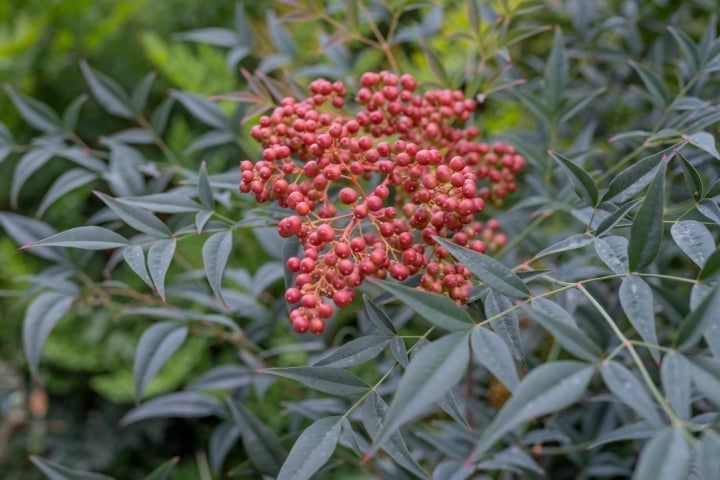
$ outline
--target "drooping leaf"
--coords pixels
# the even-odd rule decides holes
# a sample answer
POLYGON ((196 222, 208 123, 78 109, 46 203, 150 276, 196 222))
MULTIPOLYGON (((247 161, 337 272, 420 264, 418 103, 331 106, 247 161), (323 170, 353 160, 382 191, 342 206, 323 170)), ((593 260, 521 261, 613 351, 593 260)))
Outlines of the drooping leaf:
POLYGON ((679 351, 686 351, 696 344, 709 324, 717 322, 720 315, 720 282, 717 282, 698 305, 685 317, 679 327, 675 338, 674 345, 679 351))
POLYGON ((543 257, 551 254, 558 253, 581 248, 594 242, 594 236, 584 233, 580 234, 576 234, 559 241, 551 245, 534 255, 535 259, 543 257))
POLYGON ((102 250, 129 246, 130 242, 120 235, 111 230, 102 227, 92 226, 84 226, 70 229, 21 247, 23 249, 39 246, 47 246, 77 248, 88 250, 102 250))
POLYGON ((599 223, 596 229, 596 236, 600 237, 606 234, 626 216, 628 212, 638 204, 643 199, 636 199, 623 205, 609 215, 599 223))
POLYGON ((435 240, 444 247, 459 261, 490 288, 504 295, 516 298, 526 298, 530 295, 527 287, 513 271, 500 262, 490 257, 470 249, 465 248, 441 238, 435 236, 435 240))
POLYGON ((684 138, 687 141, 701 150, 709 154, 716 159, 720 160, 720 153, 718 153, 713 135, 707 132, 701 131, 684 138))
POLYGON ((676 243, 681 249, 686 254, 700 267, 702 268, 710 255, 712 254, 715 248, 715 244, 713 236, 707 227, 701 223, 694 220, 683 220, 673 224, 671 228, 671 234, 676 243))
MULTIPOLYGON (((655 325, 655 314, 653 304, 653 296, 651 288, 642 278, 637 275, 629 275, 623 278, 619 291, 619 297, 623 310, 634 328, 645 342, 656 346, 658 342, 655 325)), ((658 353, 656 349, 651 349, 651 352, 656 359, 658 358, 658 353)))
POLYGON ((165 278, 174 254, 176 246, 176 239, 169 239, 167 240, 160 240, 152 244, 148 252, 147 259, 149 273, 155 287, 162 300, 165 301, 165 278))
POLYGON ((617 361, 612 360, 604 363, 600 370, 604 381, 611 392, 643 418, 655 426, 661 426, 663 423, 657 411, 657 407, 651 398, 646 388, 631 371, 617 361))
POLYGON ((21 94, 14 89, 9 85, 5 83, 4 88, 10 99, 17 109, 21 117, 31 126, 36 129, 48 134, 56 134, 61 132, 63 128, 62 122, 55 111, 54 111, 46 104, 36 99, 31 98, 21 94))
POLYGON ((225 129, 227 124, 227 118, 225 114, 218 104, 198 95, 177 90, 173 90, 169 93, 175 98, 199 121, 211 127, 221 129, 225 129))
POLYGON ((366 362, 378 356, 387 346, 394 337, 389 336, 371 335, 365 335, 347 342, 334 351, 329 355, 314 363, 314 366, 326 366, 340 368, 348 367, 358 365, 366 362))
POLYGON ((23 154, 13 172, 9 193, 11 204, 17 208, 19 194, 21 189, 29 179, 51 159, 55 155, 55 151, 49 148, 41 147, 29 149, 25 154, 23 154))
POLYGON ((105 75, 96 71, 83 60, 80 65, 83 74, 94 97, 101 106, 109 113, 123 118, 130 119, 134 118, 137 112, 133 110, 132 102, 128 95, 116 81, 105 75))
POLYGON ((671 100, 671 96, 668 88, 664 80, 657 72, 646 66, 631 60, 627 63, 637 72, 645 86, 645 87, 651 98, 653 100, 659 105, 663 107, 667 106, 671 100))
POLYGON ((188 327, 179 325, 170 321, 155 323, 144 331, 138 342, 134 358, 133 375, 135 379, 135 393, 137 402, 141 398, 147 385, 169 359, 181 346, 188 334, 188 327))
POLYGON ((627 250, 628 241, 625 237, 617 236, 609 236, 595 239, 595 250, 601 260, 616 274, 626 274, 629 270, 627 250))
POLYGON ((202 210, 202 206, 190 198, 179 193, 165 192, 163 193, 151 194, 139 196, 122 197, 122 202, 155 212, 168 213, 173 213, 196 212, 202 210))
POLYGON ((57 463, 33 455, 28 458, 49 480, 115 480, 114 478, 99 473, 87 472, 69 468, 57 463))
POLYGON ((379 307, 364 293, 363 298, 368 319, 369 319, 374 326, 383 333, 389 335, 396 335, 397 332, 394 326, 385 312, 379 307))
POLYGON ((36 212, 36 217, 41 217, 50 206, 58 199, 66 194, 75 190, 98 178, 97 174, 82 168, 75 168, 63 172, 53 183, 44 196, 36 212))
POLYGON ((588 173, 569 159, 555 152, 550 151, 549 154, 560 166, 572 184, 575 191, 580 198, 589 206, 594 207, 598 205, 598 189, 596 183, 588 173))
POLYGON ((244 448, 254 466, 264 473, 275 476, 286 458, 287 454, 275 432, 263 423, 244 407, 240 401, 231 396, 227 402, 233 420, 240 427, 244 448))
POLYGON ((211 186, 209 180, 206 168, 206 164, 203 160, 199 171, 198 182, 198 196, 202 205, 209 210, 214 210, 214 200, 213 191, 211 186))
POLYGON ((678 417, 683 420, 689 420, 691 412, 690 399, 690 371, 689 364, 683 355, 672 350, 663 357, 660 372, 663 388, 671 406, 678 417))
POLYGON ((582 397, 586 390, 595 370, 594 366, 575 361, 556 361, 544 364, 532 370, 519 384, 508 401, 494 418, 474 447, 466 462, 475 462, 501 437, 527 420, 559 410, 574 403, 582 397))
MULTIPOLYGON (((56 230, 49 225, 41 221, 21 215, 9 212, 4 212, 0 211, 0 225, 5 231, 6 235, 14 240, 17 245, 28 247, 31 244, 39 239, 51 236, 55 234, 56 230)), ((29 252, 39 257, 55 262, 64 262, 67 258, 67 254, 65 251, 48 247, 36 247, 29 250, 29 252)))
POLYGON ((638 462, 633 478, 637 480, 686 479, 690 465, 691 451, 680 427, 667 427, 655 435, 645 446, 640 454, 638 462))
POLYGON ((472 320, 468 314, 454 302, 445 296, 404 286, 394 282, 386 281, 380 281, 375 283, 380 287, 393 295, 424 318, 433 324, 451 331, 466 331, 473 327, 472 320))
POLYGON ((208 451, 209 462, 211 470, 217 477, 220 472, 223 464, 229 452, 236 444, 241 437, 241 429, 237 424, 226 422, 218 425, 214 428, 209 440, 208 451))
POLYGON ((475 359, 488 369, 510 392, 514 391, 519 381, 516 366, 512 354, 505 341, 498 335, 489 329, 481 327, 476 327, 472 332, 470 337, 472 349, 475 359))
POLYGON ((220 301, 227 307, 222 291, 222 278, 230 256, 233 244, 232 230, 226 230, 215 233, 206 240, 202 248, 202 256, 206 276, 213 291, 220 301))
POLYGON ((149 475, 144 478, 144 480, 167 480, 170 473, 179 462, 181 457, 173 457, 158 467, 154 470, 149 475))
POLYGON ((563 36, 560 28, 556 26, 554 34, 553 41, 549 56, 544 69, 544 90, 550 109, 556 116, 559 112, 560 101, 565 92, 565 87, 568 75, 568 64, 567 53, 565 49, 563 36))
POLYGON ((590 362, 597 362, 602 356, 602 351, 588 335, 579 328, 570 314, 558 304, 549 300, 542 298, 537 298, 532 300, 532 308, 525 310, 532 314, 535 319, 540 325, 551 333, 564 348, 577 357, 590 362))
POLYGON ((99 198, 122 220, 128 225, 139 231, 156 238, 168 238, 172 236, 170 229, 159 219, 151 213, 141 208, 111 197, 101 192, 95 191, 95 195, 99 198))
POLYGON ((121 425, 127 425, 150 418, 166 418, 170 417, 191 418, 214 416, 224 417, 226 413, 222 403, 214 397, 195 391, 180 391, 166 394, 156 397, 137 406, 128 412, 120 421, 121 425))
POLYGON ((666 163, 662 161, 662 165, 658 170, 649 188, 646 196, 635 218, 631 227, 628 245, 628 258, 630 271, 640 271, 650 265, 659 252, 664 230, 663 225, 665 179, 665 171, 666 163))
POLYGON ((453 387, 458 383, 466 371, 470 355, 469 338, 469 333, 456 332, 447 335, 433 342, 414 356, 399 384, 382 427, 374 440, 374 446, 366 456, 370 455, 396 432, 402 424, 415 417, 440 399, 453 387))
POLYGON ((35 297, 26 310, 23 321, 23 345, 28 362, 28 366, 33 377, 38 377, 38 366, 42 349, 49 335, 57 323, 69 310, 75 300, 75 296, 70 296, 64 293, 53 291, 42 292, 35 297))
POLYGON ((309 387, 332 395, 345 396, 357 396, 367 392, 370 387, 360 378, 354 374, 344 369, 324 366, 318 366, 314 367, 303 367, 271 368, 260 370, 259 373, 264 373, 289 378, 300 382, 309 387))
POLYGON ((631 198, 651 182, 655 175, 655 171, 663 161, 651 155, 633 164, 614 177, 602 199, 604 201, 613 200, 618 203, 623 202, 631 198))
POLYGON ((318 420, 306 429, 298 438, 281 468, 277 480, 306 480, 311 478, 331 457, 337 445, 342 424, 340 416, 330 416, 318 420))
POLYGON ((495 332, 505 341, 516 360, 524 364, 525 360, 525 356, 520 334, 519 320, 511 302, 506 297, 495 292, 491 291, 486 298, 484 306, 486 318, 495 318, 490 321, 490 325, 495 332))

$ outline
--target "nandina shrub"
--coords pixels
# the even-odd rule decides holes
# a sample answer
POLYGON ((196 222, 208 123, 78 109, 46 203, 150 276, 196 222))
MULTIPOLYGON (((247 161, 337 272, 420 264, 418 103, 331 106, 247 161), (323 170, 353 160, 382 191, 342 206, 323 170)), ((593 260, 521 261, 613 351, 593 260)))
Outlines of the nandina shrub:
MULTIPOLYGON (((2 211, 0 225, 17 244, 47 264, 27 281, 23 339, 30 372, 40 385, 53 374, 53 359, 40 354, 68 318, 134 320, 145 327, 131 357, 122 357, 134 377, 121 435, 155 428, 150 419, 181 417, 194 433, 185 449, 201 452, 183 461, 189 478, 485 478, 716 478, 720 448, 717 408, 720 403, 718 247, 720 180, 716 145, 719 41, 716 22, 705 2, 685 2, 679 7, 630 0, 621 19, 611 3, 547 5, 537 2, 474 2, 387 5, 383 2, 284 2, 279 15, 269 11, 266 32, 277 52, 253 59, 251 27, 240 5, 234 28, 186 32, 180 37, 227 48, 229 66, 241 63, 244 90, 210 99, 177 90, 156 106, 147 106, 152 75, 129 92, 85 63, 80 65, 95 101, 110 114, 128 122, 127 130, 85 139, 76 129, 81 99, 62 115, 6 87, 20 115, 41 134, 26 144, 0 129, 1 153, 16 161, 9 194, 14 204, 27 180, 53 159, 64 158, 72 164, 47 189, 34 217, 2 211), (91 183, 95 191, 86 223, 59 232, 39 218, 65 195, 91 183), (157 386, 192 341, 201 339, 209 370, 190 372, 180 387, 157 386), (186 121, 176 102, 206 131, 178 146, 166 127, 186 121), (316 45, 325 56, 314 63, 316 45), (320 336, 295 334, 309 329, 320 336)), ((116 474, 110 464, 86 464, 95 458, 66 458, 57 446, 30 460, 50 478, 108 478, 66 467, 55 461, 116 474)), ((176 456, 149 475, 150 479, 181 473, 176 456)))

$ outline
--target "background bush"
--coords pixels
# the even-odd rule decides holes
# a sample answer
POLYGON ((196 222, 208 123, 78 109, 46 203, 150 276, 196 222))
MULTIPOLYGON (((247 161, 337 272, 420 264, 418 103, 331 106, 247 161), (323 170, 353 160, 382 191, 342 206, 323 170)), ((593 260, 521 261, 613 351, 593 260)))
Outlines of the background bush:
POLYGON ((4 321, 0 341, 0 461, 7 478, 78 478, 53 462, 123 478, 142 478, 157 467, 156 478, 235 478, 283 477, 295 460, 319 478, 653 478, 714 478, 718 471, 717 405, 720 401, 718 258, 717 107, 720 52, 714 2, 491 2, 216 2, 209 6, 183 1, 139 2, 9 2, 0 7, 0 74, 4 83, 0 132, 0 314, 4 321), (248 130, 283 95, 302 97, 315 77, 343 80, 355 92, 361 73, 386 69, 416 75, 423 88, 458 88, 479 103, 474 121, 486 141, 503 140, 515 145, 529 163, 517 193, 502 205, 487 208, 483 216, 499 219, 509 243, 490 258, 454 251, 476 275, 477 293, 466 307, 437 306, 437 298, 387 282, 365 287, 366 298, 339 312, 321 337, 294 335, 286 318, 282 240, 274 233, 279 211, 238 193, 240 159, 258 159, 261 151, 248 130), (103 227, 65 236, 67 249, 45 246, 16 249, 78 226, 103 227), (226 260, 216 246, 229 237, 234 245, 226 260), (327 458, 311 448, 324 440, 329 445, 327 458), (105 244, 84 244, 92 230, 105 244), (124 240, 143 247, 122 253, 124 240), (447 316, 468 326, 448 328, 447 316))

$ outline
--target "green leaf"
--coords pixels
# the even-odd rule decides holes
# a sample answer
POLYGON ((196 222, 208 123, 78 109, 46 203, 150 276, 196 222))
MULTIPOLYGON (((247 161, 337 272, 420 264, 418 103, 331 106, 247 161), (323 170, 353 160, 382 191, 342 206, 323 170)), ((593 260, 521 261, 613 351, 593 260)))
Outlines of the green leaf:
POLYGON ((46 291, 35 297, 26 310, 23 321, 23 345, 31 374, 35 379, 38 375, 38 366, 42 349, 49 335, 61 318, 68 312, 76 297, 53 291, 46 291))
POLYGON ((189 155, 196 152, 222 145, 226 145, 234 143, 236 138, 235 134, 229 130, 213 130, 197 136, 185 150, 185 154, 189 155))
POLYGON ((578 328, 575 321, 569 313, 558 304, 549 300, 542 298, 535 298, 532 302, 532 308, 525 310, 529 313, 532 314, 536 321, 553 335, 564 348, 574 355, 584 360, 591 362, 597 362, 602 356, 602 351, 591 339, 586 333, 578 328))
POLYGON ((685 351, 693 347, 698 341, 709 324, 717 323, 720 316, 720 282, 717 282, 705 296, 698 306, 689 313, 683 320, 678 329, 674 344, 677 349, 681 351, 685 351))
POLYGON ((139 340, 134 357, 133 373, 135 380, 135 391, 136 401, 140 400, 147 385, 169 359, 180 347, 184 342, 188 333, 188 327, 179 325, 170 321, 155 323, 145 330, 139 340))
POLYGON ((568 77, 568 66, 567 53, 564 46, 564 39, 560 28, 556 26, 550 53, 544 71, 544 94, 547 99, 550 108, 555 117, 559 112, 560 101, 565 92, 565 87, 568 77))
POLYGON ((514 88, 509 91, 513 96, 517 98, 521 104, 528 108, 543 124, 547 124, 551 123, 550 114, 550 108, 543 98, 537 96, 530 92, 527 92, 520 88, 514 88))
POLYGON ((281 468, 277 480, 308 480, 329 460, 337 446, 342 424, 340 416, 332 416, 319 419, 307 428, 298 438, 281 468))
POLYGON ((41 217, 50 206, 58 199, 66 194, 75 190, 92 181, 97 179, 98 175, 92 172, 82 168, 75 168, 63 172, 53 183, 44 196, 36 212, 36 216, 41 217))
POLYGON ((379 307, 365 294, 363 294, 363 299, 367 316, 371 323, 379 330, 383 333, 389 335, 396 335, 397 332, 390 319, 384 311, 379 307))
POLYGON ((544 249, 540 252, 534 255, 533 259, 537 259, 547 255, 572 250, 579 249, 594 242, 594 236, 585 233, 573 235, 557 242, 544 249))
POLYGON ((373 447, 366 457, 370 456, 375 450, 387 440, 405 423, 418 415, 431 405, 444 397, 446 393, 458 383, 466 372, 470 355, 469 338, 469 333, 456 332, 447 335, 433 342, 418 353, 414 355, 407 369, 398 386, 382 427, 374 439, 373 447))
POLYGON ((550 156, 558 163, 572 184, 575 191, 580 198, 588 205, 594 207, 598 205, 598 189, 596 183, 588 173, 569 159, 553 151, 549 151, 550 156))
POLYGON ((302 367, 272 368, 259 370, 258 372, 289 378, 297 381, 309 387, 319 391, 333 395, 344 396, 357 396, 366 393, 370 388, 363 380, 354 374, 344 369, 324 366, 318 366, 314 367, 302 367))
POLYGON ((562 109, 559 123, 563 123, 568 121, 588 105, 599 96, 607 91, 607 87, 601 87, 587 94, 582 95, 565 105, 562 109))
POLYGON ((597 226, 595 235, 599 237, 604 235, 610 231, 615 225, 625 218, 626 214, 639 203, 643 199, 637 199, 627 203, 610 214, 597 226))
POLYGON ((150 119, 151 126, 155 135, 161 135, 164 133, 167 126, 167 122, 170 113, 175 103, 175 99, 172 97, 166 97, 159 106, 155 108, 150 119))
POLYGON ((210 219, 214 215, 214 211, 210 210, 202 210, 196 213, 195 221, 196 227, 198 234, 202 234, 205 226, 210 219))
POLYGON ((701 223, 694 220, 683 220, 673 224, 671 228, 671 234, 676 243, 699 267, 703 267, 708 258, 715 249, 715 244, 713 236, 707 227, 701 223))
POLYGON ((674 38, 683 54, 690 68, 690 73, 693 74, 697 72, 701 63, 697 47, 688 35, 683 31, 668 25, 666 28, 674 38))
POLYGON ((165 295, 165 278, 174 254, 176 247, 176 239, 161 240, 152 244, 148 252, 147 259, 149 273, 155 287, 163 302, 166 300, 165 295))
POLYGON ((5 125, 0 121, 0 165, 13 151, 13 146, 15 142, 12 135, 5 125))
POLYGON ((502 294, 516 298, 527 298, 530 294, 527 287, 517 275, 505 265, 494 259, 481 253, 465 248, 441 238, 433 237, 437 242, 444 247, 459 261, 490 288, 502 294))
POLYGON ((663 422, 658 413, 656 404, 653 402, 646 388, 631 371, 617 361, 611 360, 604 363, 601 367, 600 371, 605 383, 612 393, 642 417, 655 426, 662 426, 663 422))
POLYGON ((574 403, 582 397, 586 390, 595 370, 592 365, 575 361, 556 361, 543 364, 531 371, 517 387, 508 401, 494 418, 474 447, 466 462, 475 462, 501 437, 527 420, 560 410, 574 403))
POLYGON ((703 267, 700 271, 698 275, 698 280, 706 280, 713 276, 720 268, 720 247, 718 247, 707 258, 703 267))
POLYGON ((491 290, 486 298, 484 304, 486 318, 496 318, 490 321, 490 325, 495 332, 506 342, 515 359, 523 364, 525 363, 525 357, 520 334, 519 321, 513 305, 508 298, 491 290))
POLYGON ((227 128, 227 117, 219 105, 201 96, 176 90, 171 90, 170 95, 176 99, 199 121, 208 126, 223 130, 227 128))
POLYGON ((46 104, 38 100, 23 95, 17 92, 9 85, 5 83, 4 88, 22 118, 31 126, 36 129, 48 134, 55 134, 60 133, 63 129, 63 125, 61 120, 56 113, 46 104))
POLYGON ((208 454, 210 466, 213 473, 218 477, 228 453, 238 442, 241 437, 242 431, 238 425, 226 422, 218 425, 214 428, 208 443, 208 454))
POLYGON ((683 137, 686 141, 714 157, 720 161, 720 156, 715 145, 715 140, 712 134, 702 131, 689 136, 683 137))
POLYGON ((115 199, 101 192, 95 191, 95 195, 101 199, 116 215, 128 225, 137 230, 155 238, 167 238, 172 237, 172 233, 166 225, 158 218, 149 212, 139 207, 125 203, 121 200, 115 199))
POLYGON ((214 397, 196 391, 178 391, 156 397, 141 404, 132 409, 121 419, 120 424, 126 426, 146 419, 175 417, 184 418, 193 418, 213 416, 225 416, 225 410, 222 403, 214 397))
POLYGON ((131 94, 130 100, 134 111, 137 112, 142 112, 146 105, 148 96, 153 83, 157 76, 156 72, 152 71, 146 74, 140 82, 136 85, 131 94))
POLYGON ((214 210, 214 198, 212 188, 209 181, 207 172, 206 167, 206 163, 203 161, 200 168, 198 180, 198 196, 202 204, 206 209, 210 210, 214 210))
MULTIPOLYGON (((622 307, 632 326, 645 342, 654 345, 658 345, 658 341, 655 326, 655 314, 653 304, 653 296, 651 288, 642 278, 637 275, 629 275, 623 278, 619 291, 619 296, 622 307)), ((651 349, 651 353, 656 360, 658 359, 658 353, 656 349, 651 349)))
POLYGON ((627 249, 628 241, 625 237, 617 236, 608 236, 595 239, 595 246, 596 252, 601 260, 616 274, 625 274, 629 272, 627 249))
POLYGON ((701 478, 706 479, 712 479, 720 469, 720 455, 717 454, 720 449, 720 436, 714 430, 705 430, 698 444, 698 461, 701 473, 701 478))
POLYGON ((111 230, 102 227, 92 226, 85 226, 81 227, 77 227, 61 232, 41 240, 22 246, 21 249, 31 248, 38 246, 48 246, 78 248, 88 250, 102 250, 129 246, 130 242, 120 235, 111 230))
POLYGON ((668 106, 672 98, 663 78, 655 71, 644 65, 631 60, 627 61, 631 67, 637 72, 645 86, 645 87, 651 98, 657 102, 657 104, 663 107, 668 106))
POLYGON ((392 294, 399 300, 431 323, 445 329, 452 331, 466 331, 472 328, 474 324, 468 314, 452 300, 445 296, 412 288, 391 281, 379 281, 375 283, 383 289, 392 294))
POLYGON ((127 94, 118 83, 109 77, 96 71, 83 60, 80 63, 80 67, 93 95, 99 104, 109 113, 123 118, 130 119, 134 118, 138 112, 134 111, 132 103, 127 94))
POLYGON ((697 170, 685 157, 680 151, 675 151, 676 155, 680 158, 680 165, 687 188, 693 200, 697 200, 703 197, 704 191, 702 181, 697 170))
MULTIPOLYGON (((0 225, 4 229, 7 236, 11 238, 18 245, 25 245, 24 248, 28 248, 29 244, 40 238, 51 236, 57 232, 50 225, 35 219, 13 213, 0 211, 0 225)), ((47 247, 37 247, 28 251, 37 256, 53 262, 64 263, 67 261, 67 254, 65 251, 47 247)))
POLYGON ((514 360, 512 354, 505 341, 498 335, 489 329, 481 327, 473 328, 470 339, 472 350, 476 360, 484 366, 510 391, 514 391, 519 382, 518 376, 514 360))
POLYGON ((690 369, 694 385, 701 395, 705 397, 717 407, 720 407, 720 362, 717 358, 703 357, 696 357, 691 358, 690 369))
POLYGON ((147 270, 143 249, 138 245, 133 245, 123 249, 123 256, 126 262, 130 267, 148 286, 152 288, 153 284, 147 270))
POLYGON ((708 198, 706 198, 697 203, 697 207, 698 211, 707 218, 713 221, 717 224, 720 224, 720 208, 716 202, 708 198))
POLYGON ((115 480, 111 477, 96 473, 88 472, 72 469, 51 461, 32 455, 29 458, 32 463, 50 480, 115 480))
POLYGON ((226 230, 214 234, 207 239, 203 245, 202 250, 202 256, 206 276, 213 291, 220 301, 228 308, 222 293, 222 278, 230 256, 233 245, 232 230, 226 230))
POLYGON ((651 182, 655 175, 655 170, 661 165, 662 160, 659 161, 655 155, 651 155, 633 164, 614 177, 609 186, 602 199, 604 202, 613 199, 617 203, 623 202, 631 198, 651 182))
POLYGON ((685 439, 681 427, 667 427, 658 432, 645 446, 641 452, 633 478, 635 480, 683 479, 687 478, 690 466, 691 450, 685 439))
POLYGON ((275 432, 249 412, 238 399, 230 396, 227 401, 233 420, 241 429, 244 448, 252 464, 262 472, 269 475, 276 476, 287 454, 275 432))
POLYGON ((180 213, 201 211, 203 207, 187 196, 178 193, 166 192, 167 193, 147 194, 149 195, 122 197, 121 201, 125 203, 143 208, 151 211, 165 213, 180 213))
POLYGON ((545 472, 529 454, 515 445, 513 445, 499 452, 493 454, 492 458, 478 463, 477 470, 494 471, 502 470, 507 471, 514 471, 520 468, 534 472, 544 476, 545 472))
POLYGON ((55 151, 44 147, 33 148, 26 152, 20 159, 13 172, 10 188, 10 201, 15 209, 18 204, 18 199, 20 191, 27 181, 55 155, 55 151))
POLYGON ((391 350, 394 357, 397 361, 403 368, 407 368, 409 363, 409 359, 406 347, 404 342, 402 338, 397 336, 392 339, 390 346, 391 350))
POLYGON ((74 99, 65 109, 63 113, 62 120, 65 129, 72 132, 76 130, 80 111, 89 97, 85 92, 74 99))
POLYGON ((665 185, 665 171, 666 163, 663 162, 649 188, 646 196, 631 226, 628 248, 628 258, 630 271, 640 271, 650 265, 659 252, 664 230, 663 229, 664 193, 665 185))
POLYGON ((169 478, 169 474, 178 463, 181 457, 174 457, 169 460, 165 462, 143 479, 146 480, 166 480, 169 478))
POLYGON ((691 412, 690 387, 690 370, 689 363, 683 355, 675 351, 671 351, 663 357, 660 372, 663 388, 671 406, 678 417, 683 420, 689 420, 691 412))
POLYGON ((358 365, 366 362, 378 356, 387 346, 394 337, 375 335, 366 335, 354 339, 342 345, 327 356, 314 363, 313 366, 326 366, 340 368, 348 367, 358 365))

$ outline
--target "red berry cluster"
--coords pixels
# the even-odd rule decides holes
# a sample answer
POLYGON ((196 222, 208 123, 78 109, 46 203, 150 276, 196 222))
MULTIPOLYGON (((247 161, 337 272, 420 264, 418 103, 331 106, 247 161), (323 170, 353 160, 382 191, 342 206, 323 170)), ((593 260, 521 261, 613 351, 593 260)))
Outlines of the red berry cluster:
POLYGON ((295 331, 321 333, 333 310, 327 299, 342 308, 354 299, 355 289, 367 277, 405 279, 419 273, 422 289, 445 294, 460 303, 469 299, 471 273, 432 239, 435 235, 480 252, 507 243, 497 220, 481 223, 474 219, 488 201, 496 204, 516 189, 515 175, 526 163, 514 148, 503 143, 487 144, 474 141, 479 131, 473 126, 462 128, 476 107, 474 100, 466 99, 461 91, 433 90, 417 95, 414 77, 383 72, 363 74, 355 100, 360 107, 354 115, 344 113, 346 89, 343 83, 317 79, 310 84, 311 96, 301 101, 286 97, 270 115, 263 116, 250 133, 263 147, 263 159, 255 163, 248 160, 241 162, 240 192, 253 193, 258 202, 272 200, 295 212, 279 221, 278 232, 285 238, 296 236, 303 246, 302 256, 289 258, 287 268, 296 273, 295 284, 286 291, 287 302, 299 305, 289 313, 295 331))

